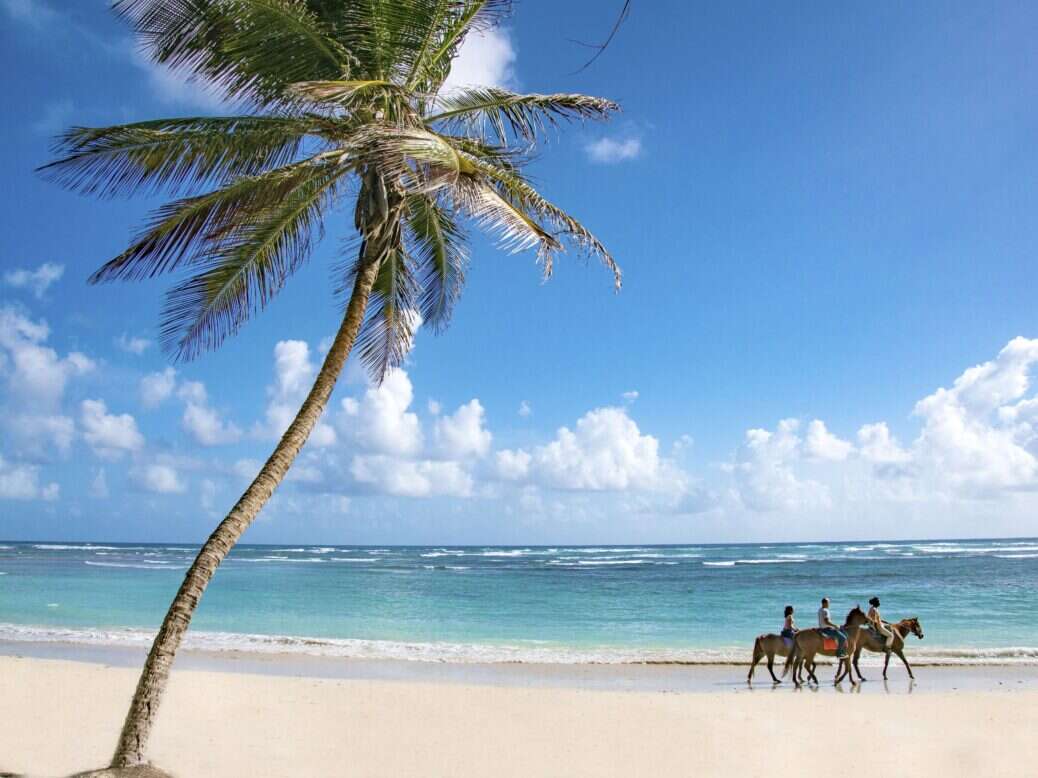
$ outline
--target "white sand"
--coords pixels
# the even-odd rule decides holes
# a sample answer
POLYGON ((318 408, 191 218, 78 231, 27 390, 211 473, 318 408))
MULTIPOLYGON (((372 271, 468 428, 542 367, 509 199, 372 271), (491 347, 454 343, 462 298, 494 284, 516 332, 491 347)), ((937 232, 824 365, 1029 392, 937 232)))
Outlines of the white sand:
MULTIPOLYGON (((467 685, 442 683, 297 678, 181 670, 174 674, 149 751, 155 763, 183 778, 294 776, 788 776, 847 771, 849 760, 860 759, 863 772, 886 777, 1038 776, 1038 692, 945 692, 890 696, 781 691, 749 694, 628 692, 467 685)), ((109 756, 137 675, 137 670, 58 660, 0 657, 0 770, 52 776, 103 765, 109 756)))

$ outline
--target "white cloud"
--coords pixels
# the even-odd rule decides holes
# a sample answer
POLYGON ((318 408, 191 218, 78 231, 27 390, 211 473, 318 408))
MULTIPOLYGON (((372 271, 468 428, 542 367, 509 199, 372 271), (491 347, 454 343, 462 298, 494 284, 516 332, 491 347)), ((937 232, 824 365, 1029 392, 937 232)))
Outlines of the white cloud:
POLYGON ((96 472, 88 491, 89 496, 96 499, 107 499, 110 494, 107 482, 106 472, 104 468, 99 468, 96 472))
POLYGON ((436 416, 440 414, 442 410, 441 404, 437 401, 433 399, 429 399, 427 402, 427 408, 430 415, 436 416))
POLYGON ((1038 489, 1038 400, 1025 397, 1030 385, 1030 371, 1038 360, 1038 341, 1019 337, 1009 342, 995 359, 967 370, 955 381, 951 389, 941 388, 916 404, 914 413, 923 420, 923 429, 912 449, 917 465, 928 471, 934 481, 957 493, 980 497, 1004 490, 1038 489))
POLYGON ((176 379, 176 371, 171 367, 167 367, 162 371, 149 374, 141 378, 139 390, 142 405, 149 409, 157 407, 170 397, 174 390, 176 379))
POLYGON ((514 481, 524 480, 528 477, 532 455, 522 449, 516 450, 509 450, 505 449, 495 453, 495 471, 497 476, 503 480, 514 481))
POLYGON ((577 421, 574 431, 564 427, 558 429, 555 440, 533 450, 530 465, 531 477, 539 483, 555 488, 571 490, 656 490, 676 487, 675 474, 670 463, 659 456, 657 438, 642 433, 623 408, 605 407, 590 411, 577 421))
POLYGON ((233 423, 223 421, 215 410, 206 405, 188 401, 182 419, 182 425, 197 443, 206 446, 214 446, 234 443, 241 439, 241 430, 233 423))
POLYGON ((745 440, 730 468, 742 504, 754 511, 793 510, 804 507, 824 507, 830 504, 828 488, 817 481, 799 479, 793 468, 800 455, 801 440, 798 435, 799 422, 795 418, 780 421, 775 432, 762 429, 747 430, 745 440))
POLYGON ((54 408, 63 396, 66 382, 72 377, 86 374, 95 368, 94 362, 81 353, 73 352, 61 359, 54 350, 41 344, 49 337, 49 329, 44 321, 33 322, 9 306, 0 309, 0 349, 5 350, 11 362, 11 370, 6 370, 10 392, 19 398, 26 408, 54 408))
MULTIPOLYGON (((274 350, 274 364, 275 379, 273 385, 268 388, 269 401, 265 413, 265 423, 255 425, 254 433, 258 438, 279 439, 290 425, 310 390, 317 371, 310 359, 308 344, 304 341, 286 340, 277 343, 274 350)), ((319 420, 310 435, 309 446, 324 447, 334 445, 337 438, 334 428, 325 422, 319 420)))
POLYGON ((632 390, 621 393, 621 397, 624 402, 630 404, 637 400, 639 396, 639 392, 635 390, 632 390))
POLYGON ((372 452, 402 456, 416 455, 422 447, 423 437, 418 416, 408 410, 413 400, 413 386, 405 370, 393 369, 386 376, 380 387, 369 387, 361 398, 346 398, 341 402, 343 413, 340 419, 340 430, 354 439, 361 448, 372 452))
POLYGON ((59 487, 57 483, 50 483, 42 486, 39 481, 39 468, 33 465, 9 463, 0 455, 0 499, 23 500, 55 500, 59 493, 59 487))
POLYGON ((161 494, 171 494, 182 493, 186 491, 186 486, 181 479, 179 474, 175 468, 169 464, 153 463, 131 470, 131 478, 142 488, 150 492, 161 494))
POLYGON ((471 32, 465 39, 456 58, 452 62, 451 71, 442 88, 445 93, 459 87, 476 86, 491 86, 503 88, 514 87, 515 77, 514 67, 517 54, 507 30, 502 28, 495 28, 479 32, 471 32))
POLYGON ((151 341, 145 338, 134 336, 130 336, 123 332, 115 341, 116 346, 123 351, 139 356, 151 345, 151 341))
POLYGON ((853 452, 853 445, 849 442, 841 439, 829 432, 822 421, 817 419, 810 422, 804 442, 804 452, 809 458, 827 461, 843 461, 853 452))
POLYGON ((40 265, 36 270, 20 269, 9 271, 4 274, 4 281, 6 285, 17 288, 29 289, 37 299, 42 299, 50 286, 60 280, 64 272, 64 266, 50 262, 40 265))
POLYGON ((104 400, 83 400, 81 407, 81 421, 84 439, 100 457, 115 458, 128 451, 138 451, 144 447, 144 438, 138 430, 135 419, 129 414, 109 414, 104 400))
POLYGON ((886 422, 862 425, 857 434, 860 455, 864 460, 881 465, 898 465, 906 463, 911 459, 911 454, 902 448, 898 442, 891 434, 886 422))
POLYGON ((635 137, 630 137, 622 139, 616 139, 604 137, 586 144, 585 150, 590 160, 596 163, 607 164, 612 164, 637 158, 641 155, 642 149, 641 140, 635 137))
POLYGON ((488 453, 493 435, 484 426, 485 417, 483 407, 477 398, 468 403, 459 407, 454 415, 444 416, 437 419, 434 431, 437 449, 441 456, 450 459, 464 459, 470 457, 483 457, 488 453))
POLYGON ((375 488, 378 492, 391 495, 409 497, 451 496, 468 497, 472 495, 474 483, 472 477, 459 463, 450 461, 409 460, 383 455, 357 455, 351 463, 351 474, 358 483, 375 488))
POLYGON ((532 408, 529 402, 525 400, 522 400, 519 405, 517 413, 522 418, 527 418, 531 416, 533 412, 532 408))

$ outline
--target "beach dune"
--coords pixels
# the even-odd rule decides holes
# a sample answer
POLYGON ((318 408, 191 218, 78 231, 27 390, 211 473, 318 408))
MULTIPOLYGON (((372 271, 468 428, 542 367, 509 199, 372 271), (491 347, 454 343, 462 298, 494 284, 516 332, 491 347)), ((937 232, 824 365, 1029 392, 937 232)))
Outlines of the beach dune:
MULTIPOLYGON (((1033 776, 1038 759, 1038 692, 949 691, 907 695, 838 695, 829 690, 770 693, 770 685, 753 694, 727 691, 677 694, 427 682, 304 678, 187 670, 174 673, 149 751, 156 764, 183 778, 214 776, 537 776, 802 775, 804 767, 821 768, 829 758, 834 767, 858 758, 875 774, 887 776, 1033 776)), ((33 775, 65 775, 105 764, 138 673, 134 669, 60 660, 0 656, 0 770, 33 775)))

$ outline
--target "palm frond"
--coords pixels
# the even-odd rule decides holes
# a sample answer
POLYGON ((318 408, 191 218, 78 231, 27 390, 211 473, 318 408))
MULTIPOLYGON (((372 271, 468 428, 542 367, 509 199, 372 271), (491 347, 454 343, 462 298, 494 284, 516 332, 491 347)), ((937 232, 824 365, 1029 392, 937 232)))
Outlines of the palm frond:
POLYGON ((105 264, 90 277, 91 283, 115 280, 139 280, 168 272, 217 252, 222 242, 253 215, 273 207, 308 180, 328 169, 334 169, 345 173, 350 170, 347 164, 319 155, 260 175, 239 178, 221 189, 202 195, 179 199, 163 205, 155 211, 150 222, 125 251, 105 264))
POLYGON ((42 174, 76 192, 103 196, 130 195, 142 189, 180 191, 186 187, 218 184, 240 176, 251 176, 292 162, 297 156, 305 137, 321 133, 322 125, 318 117, 238 116, 163 119, 101 128, 73 127, 59 137, 54 151, 65 156, 40 168, 42 174))
POLYGON ((252 314, 263 308, 282 287, 287 279, 309 257, 313 244, 323 236, 323 215, 334 194, 336 186, 346 171, 340 168, 328 166, 315 174, 297 179, 277 200, 238 218, 240 222, 213 242, 212 249, 202 260, 204 269, 168 292, 161 325, 163 348, 179 359, 191 359, 201 352, 218 347, 225 338, 235 333, 252 314))
POLYGON ((398 224, 396 242, 384 255, 369 300, 364 323, 358 337, 357 344, 361 361, 365 364, 373 381, 380 384, 389 370, 402 364, 412 345, 415 333, 421 322, 418 305, 419 285, 415 278, 412 263, 402 247, 398 224))
POLYGON ((416 260, 421 292, 419 307, 424 323, 438 332, 443 331, 449 322, 455 303, 463 288, 468 262, 464 233, 449 211, 428 194, 420 193, 407 196, 407 223, 411 256, 416 260))
POLYGON ((608 118, 610 114, 619 110, 617 103, 606 99, 579 94, 518 94, 498 88, 488 87, 455 91, 439 99, 439 111, 425 118, 426 124, 444 123, 483 135, 485 126, 489 126, 501 144, 509 142, 509 134, 532 143, 545 131, 557 127, 560 121, 583 120, 587 119, 600 120, 608 118))
POLYGON ((497 188, 480 176, 464 175, 450 188, 457 204, 464 209, 479 227, 497 236, 500 249, 514 253, 537 247, 539 259, 546 264, 546 273, 550 273, 551 257, 563 248, 557 239, 543 228, 535 219, 501 194, 497 188))
MULTIPOLYGON (((480 175, 494 182, 502 196, 523 211, 550 225, 556 238, 570 241, 586 257, 597 257, 613 275, 615 288, 618 292, 622 286, 622 270, 602 242, 575 218, 543 197, 518 171, 506 169, 476 158, 470 158, 470 163, 478 170, 480 175)), ((545 274, 550 277, 552 270, 552 254, 545 259, 545 274)))
POLYGON ((117 0, 114 9, 130 21, 148 53, 154 61, 211 83, 231 98, 243 98, 263 105, 284 101, 286 85, 300 81, 343 78, 356 64, 356 59, 303 0, 117 0))

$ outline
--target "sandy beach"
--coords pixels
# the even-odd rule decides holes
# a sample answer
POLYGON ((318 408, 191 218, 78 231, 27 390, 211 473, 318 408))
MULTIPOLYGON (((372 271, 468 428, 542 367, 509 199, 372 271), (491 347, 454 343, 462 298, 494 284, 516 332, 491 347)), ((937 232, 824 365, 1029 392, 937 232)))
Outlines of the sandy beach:
MULTIPOLYGON (((466 776, 801 775, 805 764, 816 764, 828 753, 836 763, 858 757, 880 774, 894 776, 1032 776, 1038 755, 1038 690, 1034 671, 1015 668, 931 668, 913 688, 898 674, 887 688, 873 680, 861 694, 840 693, 831 687, 800 691, 761 683, 752 690, 735 681, 739 668, 687 668, 686 673, 707 679, 698 691, 666 691, 667 681, 652 690, 576 686, 572 678, 544 684, 544 670, 523 667, 502 682, 471 682, 418 672, 411 679, 380 680, 183 669, 174 673, 150 750, 154 762, 180 776, 466 776), (959 688, 956 677, 974 680, 959 688)), ((138 673, 128 666, 20 656, 0 656, 0 769, 37 776, 59 775, 104 764, 138 673)))

